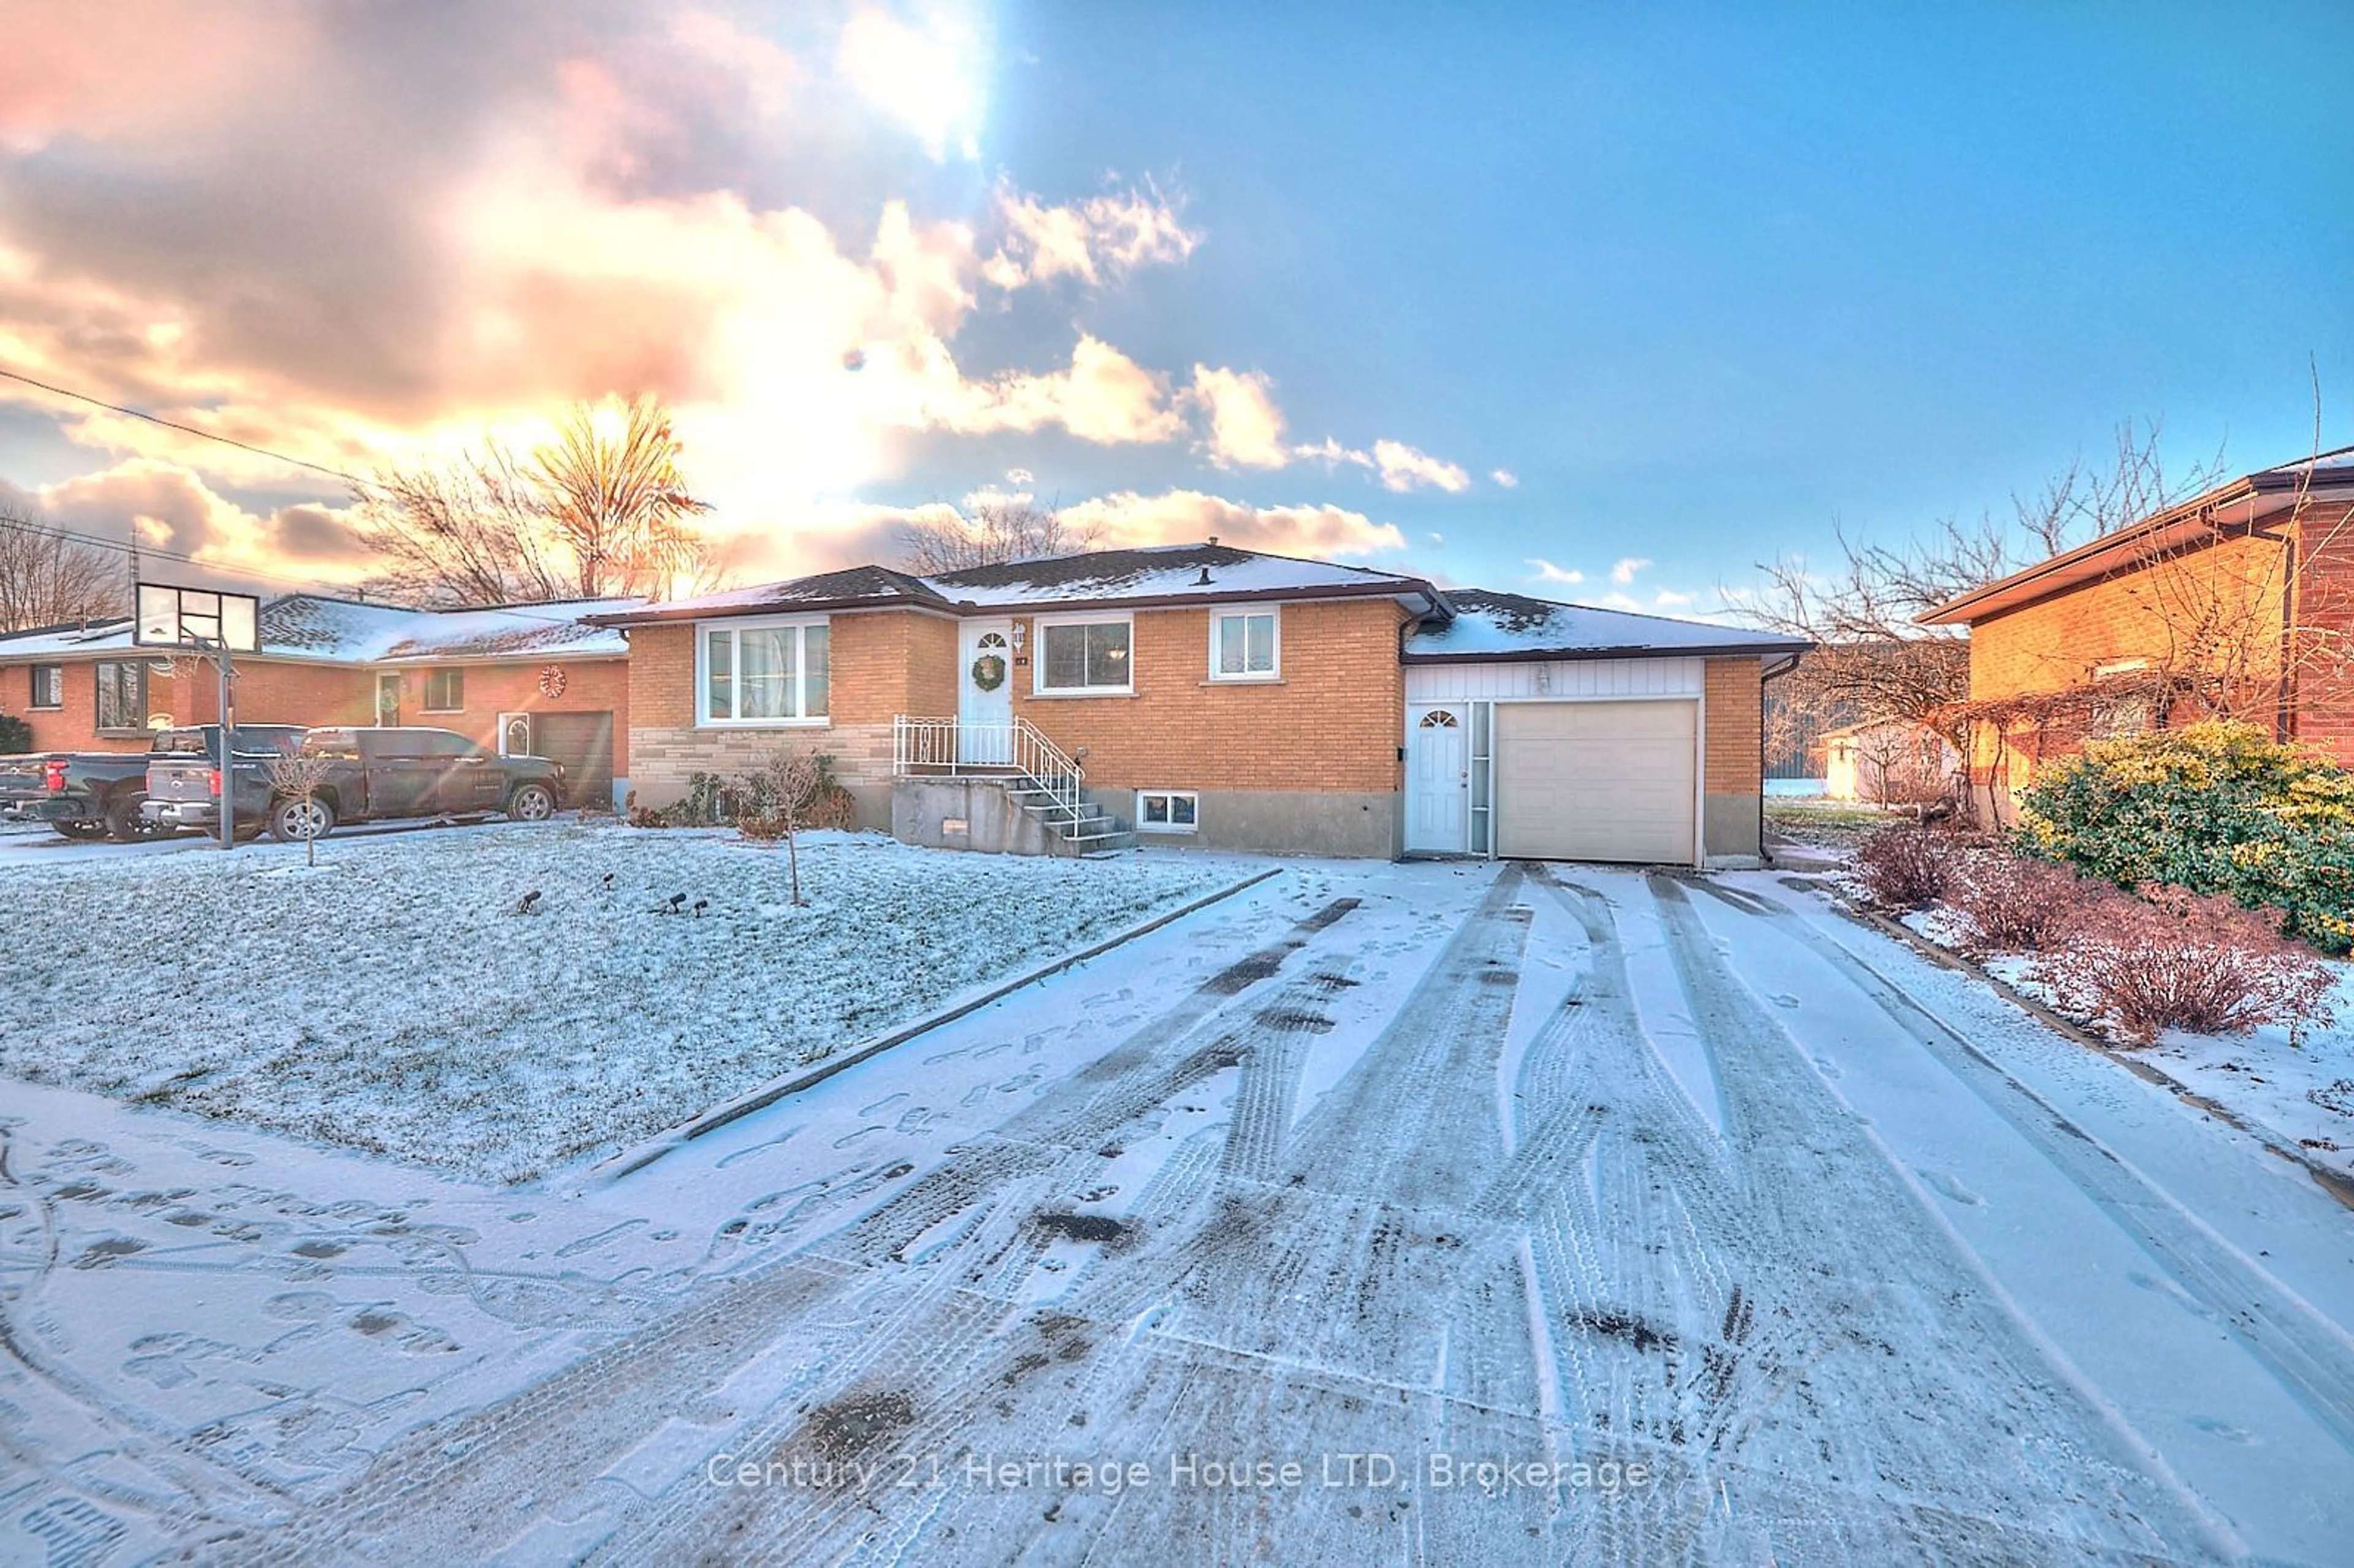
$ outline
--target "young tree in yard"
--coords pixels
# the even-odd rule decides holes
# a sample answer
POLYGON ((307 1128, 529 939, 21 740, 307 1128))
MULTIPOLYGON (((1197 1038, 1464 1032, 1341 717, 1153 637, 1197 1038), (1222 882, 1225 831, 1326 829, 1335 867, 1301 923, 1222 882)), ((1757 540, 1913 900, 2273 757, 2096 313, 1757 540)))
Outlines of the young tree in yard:
POLYGON ((93 542, 46 524, 26 509, 0 503, 0 632, 115 617, 128 613, 127 577, 121 562, 111 552, 93 542))
MULTIPOLYGON (((308 807, 335 766, 334 759, 327 756, 297 752, 274 758, 266 768, 270 787, 271 810, 278 810, 280 801, 299 800, 308 807)), ((316 834, 305 835, 306 866, 315 866, 316 834)), ((229 788, 225 777, 224 789, 229 788)))
POLYGON ((709 507, 691 493, 679 466, 680 448, 667 410, 649 397, 624 406, 576 404, 562 416, 555 439, 522 457, 495 437, 450 461, 380 471, 371 483, 355 492, 362 533, 387 564, 376 587, 408 602, 433 607, 624 596, 662 597, 710 581, 709 554, 695 520, 709 507))
POLYGON ((745 779, 744 792, 748 798, 737 817, 739 832, 747 838, 772 842, 780 838, 787 847, 791 905, 804 905, 799 883, 797 835, 831 781, 831 759, 823 755, 780 749, 774 752, 745 779))
POLYGON ((1042 558, 1087 550, 1097 542, 1096 528, 1074 528, 1056 512, 1036 506, 1025 498, 1005 498, 979 504, 969 516, 910 523, 905 528, 904 568, 922 576, 1042 558))

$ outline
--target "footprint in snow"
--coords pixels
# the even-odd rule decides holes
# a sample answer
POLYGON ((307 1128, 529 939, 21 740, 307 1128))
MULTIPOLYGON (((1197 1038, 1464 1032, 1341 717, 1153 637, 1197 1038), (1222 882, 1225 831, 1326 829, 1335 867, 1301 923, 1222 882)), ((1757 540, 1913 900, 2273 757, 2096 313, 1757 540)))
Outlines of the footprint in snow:
POLYGON ((1969 1206, 1984 1206, 1984 1200, 1966 1187, 1948 1172, 1924 1171, 1918 1172, 1925 1184, 1951 1201, 1969 1206))
POLYGON ((1801 999, 1794 995, 1787 993, 1777 993, 1772 999, 1776 1005, 1788 1009, 1796 1009, 1802 1005, 1801 999))

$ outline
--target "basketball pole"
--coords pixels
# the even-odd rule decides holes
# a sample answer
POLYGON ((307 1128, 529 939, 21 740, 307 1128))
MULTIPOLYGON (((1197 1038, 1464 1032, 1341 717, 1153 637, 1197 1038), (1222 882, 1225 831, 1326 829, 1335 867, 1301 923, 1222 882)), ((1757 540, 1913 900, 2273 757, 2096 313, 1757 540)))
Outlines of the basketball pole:
POLYGON ((234 767, 233 734, 234 726, 233 675, 232 660, 224 625, 224 635, 217 640, 216 657, 219 685, 217 709, 220 738, 221 789, 219 818, 219 848, 226 852, 235 848, 234 767))

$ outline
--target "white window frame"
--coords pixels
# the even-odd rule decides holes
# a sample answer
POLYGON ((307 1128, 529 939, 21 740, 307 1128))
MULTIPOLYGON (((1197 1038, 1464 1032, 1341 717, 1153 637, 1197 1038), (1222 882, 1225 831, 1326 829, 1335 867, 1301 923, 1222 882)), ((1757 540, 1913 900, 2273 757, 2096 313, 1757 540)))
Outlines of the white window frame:
MULTIPOLYGON (((832 726, 831 708, 834 684, 830 616, 736 618, 694 623, 695 647, 695 727, 741 729, 824 728, 832 726), (741 667, 740 638, 735 635, 746 630, 805 630, 812 628, 824 629, 829 632, 828 713, 818 716, 737 718, 714 716, 709 710, 708 644, 711 632, 725 630, 731 634, 731 695, 740 688, 733 683, 741 667)), ((805 635, 797 638, 793 689, 795 709, 806 712, 808 664, 805 635)))
MULTIPOLYGON (((1281 681, 1281 617, 1278 606, 1260 605, 1241 608, 1213 609, 1209 615, 1208 678, 1213 683, 1240 684, 1281 681), (1247 671, 1238 673, 1222 673, 1220 666, 1221 622, 1230 619, 1245 619, 1262 616, 1271 620, 1270 667, 1265 672, 1247 671)), ((1246 627, 1245 646, 1247 660, 1247 630, 1246 627)))
POLYGON ((1175 834, 1193 834, 1199 831, 1199 792, 1192 789, 1140 789, 1136 791, 1135 812, 1136 831, 1140 833, 1175 834), (1155 798, 1172 802, 1181 799, 1190 803, 1192 821, 1181 824, 1174 821, 1173 805, 1165 814, 1172 820, 1155 824, 1147 821, 1145 801, 1155 798))
POLYGON ((29 711, 61 711, 64 706, 64 666, 60 663, 37 663, 29 666, 27 707, 29 711), (48 700, 43 700, 43 679, 48 676, 50 683, 48 700))
POLYGON ((1073 612, 1036 618, 1032 631, 1033 697, 1052 699, 1134 695, 1137 652, 1133 613, 1073 612), (1128 682, 1121 685, 1058 687, 1046 684, 1048 660, 1046 650, 1048 630, 1072 626, 1124 624, 1129 630, 1128 682))

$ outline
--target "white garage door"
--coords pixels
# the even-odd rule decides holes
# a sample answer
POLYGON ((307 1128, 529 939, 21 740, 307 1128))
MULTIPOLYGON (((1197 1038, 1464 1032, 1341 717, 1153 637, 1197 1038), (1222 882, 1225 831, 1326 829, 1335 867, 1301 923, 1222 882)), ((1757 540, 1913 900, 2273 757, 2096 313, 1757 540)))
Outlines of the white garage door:
POLYGON ((1687 863, 1693 862, 1697 705, 1689 701, 1497 704, 1495 710, 1497 848, 1503 857, 1687 863))

